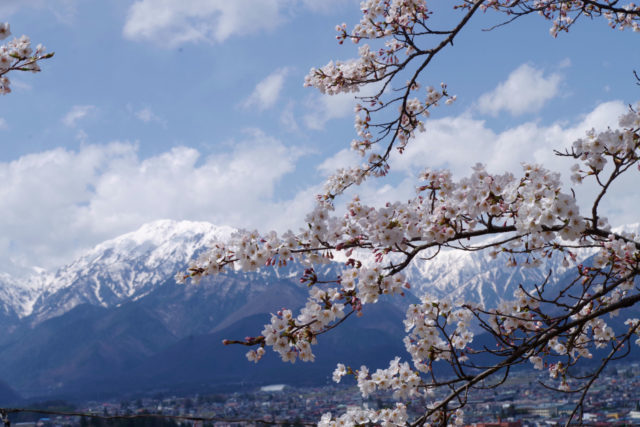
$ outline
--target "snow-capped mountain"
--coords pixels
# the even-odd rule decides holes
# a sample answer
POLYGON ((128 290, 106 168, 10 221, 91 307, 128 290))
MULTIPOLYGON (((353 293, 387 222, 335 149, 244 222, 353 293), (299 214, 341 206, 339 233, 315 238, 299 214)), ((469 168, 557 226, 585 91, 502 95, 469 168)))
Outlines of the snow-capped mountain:
POLYGON ((101 243, 71 263, 54 272, 36 274, 21 283, 6 276, 0 276, 0 308, 21 318, 30 316, 36 323, 62 314, 81 304, 109 307, 131 300, 135 300, 147 294, 159 284, 173 277, 176 272, 184 269, 194 255, 203 250, 215 240, 228 238, 234 230, 229 227, 220 227, 203 222, 159 220, 145 225, 135 231, 101 243))
MULTIPOLYGON (((174 277, 176 272, 183 271, 194 255, 210 246, 211 241, 229 237, 233 229, 204 223, 159 221, 144 226, 139 230, 100 244, 70 264, 53 273, 40 273, 21 283, 5 276, 0 286, 3 307, 12 320, 11 329, 0 335, 0 378, 24 396, 83 395, 89 390, 118 391, 154 387, 160 381, 201 384, 205 377, 207 382, 273 381, 287 368, 275 360, 270 371, 249 373, 243 363, 245 349, 223 349, 221 338, 241 338, 247 334, 259 333, 271 313, 283 307, 296 309, 303 305, 307 294, 305 286, 290 278, 288 268, 276 274, 271 268, 249 274, 231 271, 211 277, 199 284, 176 285, 174 277), (188 368, 186 372, 178 371, 180 367, 188 368)), ((333 357, 353 357, 357 353, 373 358, 387 359, 402 349, 402 342, 395 339, 401 334, 403 311, 393 304, 382 303, 370 310, 374 318, 342 353, 324 349, 333 357), (375 351, 363 351, 374 336, 375 351)), ((320 364, 315 364, 315 373, 306 380, 323 382, 337 361, 329 358, 320 364)), ((349 328, 343 328, 333 339, 340 341, 349 328)), ((301 378, 298 371, 292 378, 301 378)))
MULTIPOLYGON (((565 274, 578 264, 583 262, 596 253, 597 248, 586 248, 573 251, 575 259, 567 257, 568 265, 564 266, 564 256, 557 253, 548 258, 540 258, 540 266, 530 267, 527 262, 527 254, 517 256, 518 265, 514 267, 507 266, 507 255, 502 254, 492 257, 488 251, 443 250, 432 260, 415 260, 405 273, 413 287, 415 295, 426 293, 439 298, 447 297, 453 301, 470 301, 483 304, 487 307, 495 306, 502 299, 510 299, 517 288, 521 285, 528 290, 533 288, 534 284, 540 284, 547 280, 549 285, 553 286, 566 278, 565 274)), ((618 233, 622 232, 640 234, 640 224, 631 224, 613 230, 618 233)))
MULTIPOLYGON (((221 349, 221 338, 237 338, 259 332, 271 313, 283 307, 295 309, 304 305, 308 290, 296 280, 301 272, 294 263, 281 270, 265 269, 249 274, 231 271, 209 278, 199 285, 176 285, 174 275, 185 269, 192 258, 210 246, 212 241, 227 239, 234 229, 198 222, 157 221, 95 247, 68 265, 53 272, 39 271, 23 282, 0 274, 0 329, 7 332, 0 334, 0 378, 23 395, 54 395, 58 393, 85 393, 87 389, 120 391, 158 386, 161 377, 168 387, 183 382, 191 384, 201 383, 204 375, 209 382, 256 380, 262 373, 250 371, 235 362, 243 357, 242 349, 221 349)), ((510 299, 516 286, 539 283, 551 269, 555 278, 563 277, 562 258, 546 259, 540 268, 505 267, 505 258, 492 259, 486 252, 444 251, 430 261, 417 260, 404 271, 415 295, 427 292, 435 296, 482 302, 491 307, 502 298, 510 299)), ((358 366, 363 355, 377 358, 375 363, 388 363, 388 357, 402 352, 402 320, 407 304, 415 301, 415 296, 403 298, 383 298, 381 303, 365 308, 363 321, 355 320, 319 341, 328 342, 321 351, 336 357, 327 366, 316 364, 316 374, 304 378, 323 381, 336 362, 352 360, 358 366), (334 350, 346 340, 351 344, 339 356, 334 350)), ((318 269, 319 274, 333 276, 339 273, 340 264, 334 263, 318 269)), ((277 362, 269 375, 285 375, 277 362)), ((580 261, 589 256, 590 251, 579 254, 580 261)))
MULTIPOLYGON (((507 257, 499 255, 493 259, 486 251, 479 252, 443 251, 434 260, 414 262, 407 272, 407 276, 417 295, 425 293, 441 298, 446 297, 454 301, 460 300, 476 302, 489 307, 494 306, 502 298, 508 299, 521 284, 528 289, 534 284, 542 283, 548 273, 552 271, 551 280, 558 280, 567 269, 562 265, 563 257, 555 256, 549 259, 545 259, 539 267, 531 268, 521 265, 517 267, 506 267, 507 257)), ((582 251, 577 258, 581 261, 591 255, 591 251, 582 251)))

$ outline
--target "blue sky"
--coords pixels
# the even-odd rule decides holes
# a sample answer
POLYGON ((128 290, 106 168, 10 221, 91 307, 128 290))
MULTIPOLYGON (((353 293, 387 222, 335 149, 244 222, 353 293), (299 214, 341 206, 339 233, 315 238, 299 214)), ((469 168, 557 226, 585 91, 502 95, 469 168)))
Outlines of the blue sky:
MULTIPOLYGON (((302 85, 309 68, 325 65, 329 60, 355 58, 357 50, 350 42, 340 47, 335 40, 334 25, 345 22, 351 26, 359 21, 359 2, 351 0, 112 0, 1 0, 0 21, 10 23, 13 35, 28 34, 34 43, 43 43, 56 56, 42 64, 42 74, 11 74, 13 93, 0 98, 0 272, 24 274, 34 267, 55 268, 91 246, 156 219, 199 220, 263 230, 298 228, 327 175, 336 167, 360 161, 347 149, 353 136, 353 98, 346 95, 328 97, 302 85)), ((491 171, 518 170, 521 161, 543 162, 568 177, 571 163, 553 157, 552 149, 566 147, 587 129, 615 126, 617 116, 640 98, 631 71, 640 67, 637 32, 610 30, 603 20, 579 22, 571 33, 551 38, 548 23, 535 15, 489 32, 482 30, 500 22, 501 16, 487 12, 469 25, 452 47, 442 53, 424 75, 423 83, 436 85, 444 80, 459 99, 454 105, 438 108, 426 129, 404 156, 393 158, 393 176, 356 190, 371 203, 412 197, 416 172, 425 167, 450 167, 457 176, 464 176, 477 161, 487 163, 491 171)), ((634 212, 640 204, 636 175, 613 190, 608 214, 613 224, 635 222, 634 212)), ((432 1, 433 21, 444 27, 459 16, 448 1, 432 1)))

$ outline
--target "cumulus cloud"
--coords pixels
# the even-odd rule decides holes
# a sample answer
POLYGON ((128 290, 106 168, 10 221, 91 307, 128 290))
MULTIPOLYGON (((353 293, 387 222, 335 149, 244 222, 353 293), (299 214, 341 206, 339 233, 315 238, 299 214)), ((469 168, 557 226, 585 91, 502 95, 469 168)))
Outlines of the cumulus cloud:
POLYGON ((204 42, 222 42, 233 35, 240 35, 272 29, 282 22, 281 9, 286 1, 278 0, 230 0, 138 0, 129 8, 123 31, 124 38, 140 41, 149 41, 162 45, 172 47, 185 43, 204 42))
POLYGON ((92 105, 74 105, 71 109, 62 119, 63 124, 68 127, 75 127, 78 121, 82 119, 92 112, 95 111, 96 107, 92 105))
POLYGON ((280 180, 294 169, 297 159, 303 154, 258 131, 251 131, 244 139, 235 143, 229 151, 206 157, 193 148, 177 147, 149 158, 141 158, 136 145, 126 142, 115 142, 105 145, 86 145, 76 151, 61 148, 24 156, 10 162, 0 163, 0 198, 4 201, 0 206, 0 271, 16 272, 19 268, 37 265, 50 268, 71 260, 73 256, 105 239, 130 231, 147 222, 161 218, 203 220, 221 224, 257 228, 262 230, 292 226, 291 221, 298 223, 313 202, 313 192, 304 191, 291 200, 276 200, 275 191, 280 180))
POLYGON ((449 168, 458 176, 467 175, 475 163, 479 162, 487 164, 490 170, 496 172, 507 171, 518 172, 522 162, 539 163, 551 168, 568 169, 567 161, 554 155, 553 150, 562 150, 570 147, 574 140, 583 136, 587 130, 594 128, 603 130, 609 127, 617 127, 618 118, 628 107, 620 101, 613 101, 600 104, 588 113, 572 122, 558 122, 547 125, 543 125, 537 122, 526 122, 496 133, 485 121, 466 114, 459 116, 430 120, 426 122, 426 132, 418 134, 406 149, 404 155, 392 154, 392 168, 398 168, 413 173, 425 167, 449 168))
POLYGON ((223 42, 233 35, 244 35, 272 30, 292 16, 300 9, 307 9, 314 13, 334 13, 337 7, 351 3, 358 4, 359 0, 232 0, 137 0, 129 8, 123 31, 124 37, 132 40, 153 42, 160 46, 174 47, 186 43, 209 42, 223 42))
POLYGON ((558 74, 544 75, 543 71, 535 68, 527 64, 523 64, 511 73, 506 80, 497 86, 493 91, 484 94, 477 100, 477 108, 482 113, 486 113, 496 116, 499 112, 505 111, 514 116, 539 111, 545 103, 557 95, 562 77, 558 74))
POLYGON ((275 71, 258 83, 250 96, 243 102, 242 106, 247 109, 252 108, 262 111, 270 108, 275 105, 279 97, 289 70, 284 68, 275 71))
MULTIPOLYGON (((289 198, 278 197, 278 185, 294 169, 299 158, 304 154, 254 129, 226 151, 205 157, 196 149, 181 146, 147 158, 141 157, 135 144, 117 141, 106 145, 84 145, 76 151, 62 148, 24 156, 10 162, 0 163, 0 199, 4 201, 0 206, 0 271, 16 272, 21 267, 41 266, 51 268, 69 261, 73 256, 103 240, 134 229, 146 222, 162 218, 199 220, 263 230, 297 228, 314 203, 314 195, 322 191, 322 185, 302 189, 289 198)), ((387 200, 406 200, 414 194, 416 172, 426 167, 451 169, 456 177, 467 176, 475 162, 487 163, 490 173, 520 172, 520 162, 539 162, 552 170, 562 172, 568 187, 568 171, 573 162, 555 157, 552 150, 566 148, 589 128, 601 129, 617 125, 617 117, 628 108, 620 101, 601 103, 587 114, 570 122, 559 122, 546 125, 530 121, 499 132, 489 128, 485 122, 468 114, 427 121, 427 131, 410 144, 403 155, 393 155, 390 180, 372 180, 350 192, 359 194, 365 203, 379 204, 387 200)), ((634 172, 611 189, 607 198, 617 203, 603 203, 604 214, 616 225, 633 221, 640 201, 637 177, 634 172)), ((318 165, 321 174, 329 174, 337 167, 361 163, 362 158, 347 150, 343 150, 318 165)), ((579 200, 592 196, 595 188, 589 184, 575 187, 579 200)), ((337 201, 340 208, 346 199, 337 201)))

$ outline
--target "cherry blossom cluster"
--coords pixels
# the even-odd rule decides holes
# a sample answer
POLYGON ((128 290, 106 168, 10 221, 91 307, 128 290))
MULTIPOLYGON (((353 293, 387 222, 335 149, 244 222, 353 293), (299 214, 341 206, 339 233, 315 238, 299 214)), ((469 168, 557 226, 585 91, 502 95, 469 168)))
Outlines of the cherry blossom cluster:
POLYGON ((623 29, 630 28, 634 31, 640 31, 639 21, 640 15, 640 7, 631 2, 625 5, 616 7, 607 2, 599 3, 591 1, 562 1, 536 0, 533 6, 539 10, 541 15, 552 21, 553 25, 549 32, 555 37, 561 31, 568 31, 570 27, 581 14, 591 17, 603 15, 606 18, 611 28, 616 28, 623 29))
POLYGON ((625 321, 625 323, 636 336, 635 344, 639 346, 640 346, 640 319, 636 318, 630 318, 625 321))
MULTIPOLYGON (((488 321, 496 335, 510 341, 520 333, 520 339, 525 340, 530 335, 534 336, 545 330, 549 322, 548 317, 541 315, 540 304, 544 300, 540 290, 537 295, 529 294, 521 288, 515 292, 513 301, 504 301, 495 309, 485 311, 469 304, 453 304, 448 301, 424 296, 422 305, 410 305, 405 323, 408 334, 404 341, 418 371, 431 372, 431 362, 439 360, 455 361, 464 364, 468 359, 466 352, 473 354, 473 350, 468 348, 474 334, 468 329, 475 313, 483 312, 490 315, 488 321)), ((566 377, 566 369, 580 358, 592 358, 589 347, 604 348, 617 339, 612 328, 600 316, 586 320, 579 327, 572 327, 562 334, 553 335, 539 347, 530 351, 526 356, 536 369, 548 369, 550 377, 560 379, 558 390, 571 390, 566 377), (569 363, 554 360, 559 356, 569 356, 569 363), (545 362, 549 357, 553 360, 545 362)), ((426 392, 430 389, 406 363, 400 364, 396 358, 387 370, 378 370, 372 375, 365 366, 354 372, 340 363, 332 376, 338 383, 344 375, 351 374, 356 377, 360 390, 365 397, 377 390, 392 389, 396 398, 400 398, 406 393, 416 393, 416 387, 420 387, 426 392)), ((602 245, 603 251, 609 254, 607 260, 600 261, 596 258, 595 262, 614 266, 617 261, 612 258, 625 259, 630 266, 623 271, 618 271, 618 275, 629 274, 629 268, 637 271, 640 253, 633 242, 634 235, 622 233, 623 239, 616 239, 613 235, 602 245)), ((621 299, 603 298, 583 306, 579 313, 571 316, 572 321, 585 318, 595 311, 621 299)), ((626 322, 636 334, 639 323, 632 319, 626 322)), ((614 288, 613 294, 626 288, 622 286, 614 288)), ((437 411, 430 416, 436 418, 442 414, 437 411)), ((588 270, 580 266, 579 270, 588 274, 588 270)), ((627 281, 626 285, 629 291, 633 284, 627 281)))
MULTIPOLYGON (((466 308, 454 309, 452 303, 445 299, 441 300, 425 295, 422 299, 422 304, 412 304, 407 311, 405 322, 405 328, 408 333, 404 339, 405 347, 413 359, 414 368, 425 373, 431 371, 433 362, 441 360, 451 361, 456 350, 464 350, 473 339, 474 334, 469 328, 473 313, 466 308)), ((455 357, 466 359, 463 353, 455 357)))
POLYGON ((351 407, 347 409, 347 412, 334 419, 331 413, 324 413, 318 423, 318 427, 334 427, 345 426, 366 425, 373 422, 375 425, 392 426, 402 426, 406 425, 408 418, 406 407, 403 403, 397 403, 394 409, 383 409, 375 410, 364 408, 351 407))
MULTIPOLYGON (((598 274, 600 270, 608 268, 608 274, 620 282, 613 290, 599 299, 598 304, 604 306, 616 303, 637 289, 634 282, 635 277, 640 270, 640 248, 637 242, 637 236, 623 233, 621 236, 609 235, 607 240, 602 243, 602 249, 594 258, 593 265, 593 274, 598 274)), ((583 274, 586 276, 592 273, 590 268, 583 268, 583 274)), ((598 287, 596 291, 603 292, 602 287, 598 287)))
MULTIPOLYGON (((442 84, 441 91, 428 86, 425 99, 408 97, 408 92, 420 88, 415 76, 410 78, 405 87, 407 91, 404 96, 388 103, 399 103, 400 117, 392 124, 382 130, 383 136, 374 135, 373 129, 380 125, 370 125, 371 114, 389 105, 382 98, 391 81, 417 57, 427 54, 427 51, 417 51, 413 38, 430 33, 422 28, 430 13, 424 0, 368 0, 361 4, 362 16, 360 22, 349 32, 345 23, 336 27, 339 42, 349 39, 356 43, 363 39, 382 40, 378 49, 366 44, 359 47, 357 59, 340 62, 330 62, 322 68, 312 68, 305 80, 305 86, 312 86, 327 94, 359 92, 360 88, 370 83, 382 82, 382 87, 377 94, 361 97, 365 102, 356 106, 355 127, 360 138, 352 141, 352 148, 363 155, 383 140, 385 135, 390 135, 398 150, 402 151, 415 132, 424 130, 424 123, 418 118, 422 115, 428 117, 430 108, 437 105, 443 97, 448 104, 456 100, 446 92, 446 85, 442 84)), ((371 175, 384 176, 389 168, 386 162, 388 153, 374 153, 369 159, 366 167, 350 170, 353 174, 345 178, 344 171, 338 171, 324 198, 330 199, 341 193, 354 182, 361 181, 371 175)))
MULTIPOLYGON (((431 86, 426 87, 426 93, 423 101, 416 97, 407 99, 405 105, 400 107, 401 115, 399 120, 396 149, 402 152, 411 138, 414 138, 416 131, 421 132, 425 130, 424 122, 419 118, 420 116, 429 117, 431 108, 439 105, 439 101, 445 99, 445 104, 452 104, 456 99, 456 95, 450 96, 445 83, 441 83, 439 90, 431 86)), ((358 103, 355 109, 355 126, 356 132, 360 139, 353 140, 351 144, 351 148, 359 153, 363 156, 380 141, 375 139, 372 133, 371 122, 371 114, 377 110, 375 103, 370 109, 358 103)), ((412 85, 412 90, 418 90, 420 86, 417 82, 412 85)), ((378 159, 370 159, 368 164, 374 164, 378 159)))
POLYGON ((374 373, 370 373, 367 367, 363 366, 358 370, 354 372, 351 368, 346 368, 343 364, 339 364, 333 374, 333 380, 338 383, 344 375, 351 374, 356 378, 358 386, 363 397, 367 397, 376 391, 384 391, 389 390, 393 391, 393 396, 398 399, 403 399, 418 396, 422 396, 431 391, 427 389, 421 391, 419 387, 423 384, 421 378, 418 372, 412 370, 407 362, 400 362, 400 358, 398 357, 391 361, 387 369, 377 369, 374 373))
POLYGON ((602 248, 595 256, 593 262, 594 267, 600 269, 611 265, 611 272, 619 277, 625 277, 636 272, 639 266, 640 254, 636 241, 637 237, 634 233, 628 233, 622 232, 617 235, 611 233, 602 244, 602 248))
MULTIPOLYGON (((343 251, 348 258, 355 247, 374 250, 379 265, 366 266, 352 258, 339 278, 332 280, 340 287, 321 290, 314 269, 308 269, 302 280, 310 285, 310 299, 295 319, 290 311, 286 310, 273 317, 261 336, 260 343, 271 346, 285 360, 314 360, 309 345, 315 343, 315 336, 343 317, 345 304, 359 312, 362 304, 375 303, 381 294, 401 294, 408 285, 401 274, 389 274, 394 262, 389 256, 415 250, 417 244, 438 245, 459 239, 466 233, 491 234, 493 226, 490 221, 502 221, 501 230, 510 230, 522 234, 511 240, 534 251, 549 245, 557 231, 563 239, 577 239, 585 228, 573 198, 561 192, 559 177, 535 165, 524 165, 524 177, 517 179, 511 174, 496 176, 488 174, 483 165, 477 165, 470 177, 454 182, 448 171, 426 171, 420 176, 427 184, 420 186, 418 196, 407 203, 394 202, 378 208, 363 205, 357 197, 347 207, 347 211, 342 218, 331 215, 329 209, 320 204, 306 217, 307 225, 300 233, 287 232, 281 238, 274 232, 261 236, 254 232, 238 232, 226 243, 219 242, 191 266, 189 275, 196 280, 205 275, 222 272, 229 264, 248 272, 266 266, 283 266, 294 260, 308 266, 332 261, 334 251, 343 251)), ((442 312, 457 319, 458 327, 452 339, 454 347, 460 349, 470 342, 473 335, 467 328, 469 318, 464 316, 464 312, 448 313, 445 309, 448 303, 434 311, 430 301, 420 316, 438 315, 442 312)), ((429 348, 432 344, 425 341, 433 332, 432 318, 414 330, 413 340, 429 348)), ((449 359, 450 349, 436 342, 437 358, 449 359)), ((416 360, 424 360, 420 344, 412 343, 409 347, 416 360)), ((247 356, 256 362, 263 353, 250 352, 247 356)))
MULTIPOLYGON (((508 15, 522 16, 530 13, 535 12, 553 23, 549 33, 555 37, 561 32, 568 32, 577 19, 583 15, 591 18, 603 16, 611 28, 625 29, 630 28, 634 31, 640 31, 639 21, 640 15, 640 7, 632 2, 622 5, 618 1, 612 2, 607 0, 603 1, 567 0, 534 0, 514 2, 510 0, 489 0, 481 2, 481 9, 485 11, 489 9, 494 9, 508 15)), ((465 4, 460 7, 468 8, 477 3, 477 1, 465 0, 465 4)))
POLYGON ((553 230, 559 230, 561 237, 572 241, 580 236, 585 227, 574 198, 561 192, 561 183, 558 174, 552 173, 538 165, 523 165, 524 176, 517 180, 512 174, 492 175, 487 172, 483 165, 477 164, 470 178, 464 178, 458 183, 453 182, 449 171, 436 171, 426 170, 421 176, 427 183, 419 187, 420 193, 425 193, 430 196, 419 198, 414 201, 423 207, 419 223, 414 225, 422 236, 428 236, 437 242, 442 243, 463 232, 471 232, 482 226, 501 223, 505 225, 512 223, 516 231, 522 235, 522 240, 514 242, 521 245, 527 240, 529 249, 535 249, 554 238, 553 230))
POLYGON ((354 185, 358 185, 362 183, 368 174, 367 166, 365 165, 361 167, 340 168, 327 179, 324 185, 324 194, 318 197, 329 209, 332 205, 332 201, 335 196, 342 193, 346 189, 354 185))
POLYGON ((360 38, 379 38, 391 35, 395 32, 403 30, 408 32, 409 34, 413 33, 416 23, 426 20, 430 14, 425 0, 368 0, 361 3, 361 8, 363 15, 359 23, 354 27, 352 38, 356 41, 360 38))
MULTIPOLYGON (((640 270, 640 247, 634 234, 623 233, 619 235, 610 235, 605 241, 600 241, 601 249, 594 257, 592 267, 578 265, 579 279, 562 292, 570 292, 576 312, 568 317, 575 325, 563 332, 551 327, 555 321, 540 311, 540 303, 550 303, 539 289, 534 293, 527 293, 521 288, 516 291, 515 300, 501 302, 498 307, 487 312, 490 316, 487 322, 497 336, 514 337, 516 333, 520 333, 519 339, 526 340, 528 336, 543 333, 550 334, 548 339, 541 341, 542 345, 526 354, 528 359, 536 369, 548 368, 551 378, 561 378, 559 389, 570 390, 565 375, 568 366, 577 362, 581 358, 592 358, 590 347, 607 348, 620 338, 605 321, 602 315, 594 316, 594 313, 609 313, 614 316, 619 312, 608 308, 628 297, 638 297, 637 289, 634 285, 634 279, 640 270), (568 357, 568 363, 556 362, 544 363, 550 355, 568 357)), ((632 320, 626 322, 636 331, 638 324, 632 320)), ((640 339, 635 342, 640 345, 640 339)))
POLYGON ((304 86, 312 86, 318 89, 322 93, 333 95, 340 93, 358 92, 360 87, 364 85, 371 75, 385 74, 385 65, 380 63, 377 59, 377 54, 371 51, 370 47, 365 44, 359 48, 358 52, 359 56, 357 60, 330 62, 319 69, 312 68, 309 73, 305 78, 304 86))
MULTIPOLYGON (((39 44, 34 51, 32 48, 30 38, 24 35, 19 38, 15 38, 7 43, 0 46, 0 94, 7 94, 11 92, 10 81, 6 74, 10 71, 15 70, 24 71, 39 72, 40 68, 38 61, 49 58, 54 55, 51 53, 45 53, 45 47, 39 44)), ((11 35, 9 23, 0 23, 0 41, 11 35)))
POLYGON ((597 133, 593 130, 587 133, 587 137, 579 139, 573 143, 573 155, 583 163, 584 167, 576 164, 573 168, 572 181, 579 183, 588 175, 596 175, 603 171, 609 160, 618 165, 637 161, 640 156, 640 115, 638 111, 631 110, 620 118, 619 123, 622 129, 608 130, 597 133))
POLYGON ((520 288, 514 292, 515 299, 503 301, 499 304, 497 308, 489 311, 492 315, 489 319, 489 323, 497 334, 509 335, 518 330, 524 330, 535 331, 539 329, 540 324, 535 316, 535 313, 539 306, 539 301, 526 293, 520 288))
MULTIPOLYGON (((335 319, 344 317, 343 304, 334 304, 326 310, 316 302, 309 301, 301 311, 298 317, 294 319, 290 310, 284 309, 272 315, 271 324, 265 326, 262 332, 261 338, 264 345, 271 346, 274 351, 278 353, 283 361, 294 363, 298 358, 303 361, 314 361, 315 357, 310 346, 317 342, 314 333, 320 331, 335 319)), ((264 355, 264 346, 256 350, 251 350, 245 355, 249 360, 256 362, 264 355)))
MULTIPOLYGON (((249 351, 245 356, 251 361, 258 362, 265 353, 264 346, 270 346, 285 361, 293 363, 299 359, 306 362, 315 360, 311 345, 317 343, 316 336, 330 329, 345 317, 345 307, 350 306, 352 312, 361 312, 363 304, 377 302, 379 294, 400 294, 406 284, 400 275, 392 276, 383 276, 380 267, 346 269, 341 276, 341 288, 329 288, 325 290, 318 286, 312 286, 309 291, 309 298, 306 304, 295 318, 291 310, 284 309, 272 315, 270 324, 266 324, 259 337, 248 337, 245 343, 249 345, 260 344, 258 349, 249 351)), ((307 270, 301 281, 315 283, 317 277, 312 270, 307 270)))
MULTIPOLYGON (((300 311, 299 315, 294 319, 291 311, 286 309, 272 315, 270 324, 265 326, 262 332, 264 339, 264 344, 271 346, 281 356, 282 360, 294 363, 298 358, 303 361, 314 361, 315 357, 311 349, 311 344, 316 343, 315 334, 323 330, 330 324, 344 317, 344 304, 335 301, 343 298, 335 288, 324 291, 316 287, 311 290, 311 294, 308 302, 300 311)), ((247 355, 248 359, 257 362, 264 353, 258 354, 252 349, 247 355)))
MULTIPOLYGON (((414 29, 416 25, 426 20, 431 12, 427 9, 426 0, 366 0, 361 3, 362 16, 359 23, 355 25, 352 31, 348 32, 346 23, 335 27, 338 34, 336 37, 340 44, 348 38, 356 44, 362 39, 386 39, 385 47, 381 52, 392 59, 396 52, 406 48, 406 54, 409 55, 415 52, 415 47, 410 43, 404 42, 400 39, 389 37, 397 33, 414 34, 414 29)), ((390 58, 387 62, 394 62, 390 58)))

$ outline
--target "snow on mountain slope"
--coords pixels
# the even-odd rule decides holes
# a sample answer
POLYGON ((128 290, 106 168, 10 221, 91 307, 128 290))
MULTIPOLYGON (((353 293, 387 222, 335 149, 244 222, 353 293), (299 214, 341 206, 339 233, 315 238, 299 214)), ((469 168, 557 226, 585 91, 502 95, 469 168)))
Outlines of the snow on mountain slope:
MULTIPOLYGON (((576 262, 570 262, 568 267, 563 266, 563 257, 557 254, 549 258, 544 258, 540 266, 531 269, 522 262, 527 256, 520 257, 518 267, 507 267, 507 257, 500 254, 493 259, 486 250, 475 252, 455 250, 442 251, 432 260, 415 260, 405 272, 413 287, 413 291, 418 296, 425 292, 437 297, 447 297, 454 301, 459 300, 477 302, 489 307, 495 305, 502 299, 509 299, 520 285, 532 290, 534 284, 542 284, 550 272, 549 283, 553 285, 563 278, 565 273, 575 265, 583 262, 598 250, 594 248, 575 250, 576 262)), ((617 234, 622 232, 640 234, 640 224, 631 224, 614 229, 617 234)))
POLYGON ((37 297, 21 307, 21 316, 33 315, 36 322, 59 315, 82 303, 86 303, 107 307, 116 305, 126 300, 135 300, 147 294, 157 285, 173 277, 176 272, 185 268, 194 255, 206 248, 215 240, 228 238, 234 230, 229 227, 220 227, 203 222, 161 220, 147 224, 136 230, 100 244, 70 264, 53 273, 31 278, 32 283, 31 288, 36 289, 37 297))
MULTIPOLYGON (((454 301, 459 300, 476 302, 488 306, 492 306, 502 298, 509 298, 521 283, 526 289, 536 283, 542 283, 549 271, 553 272, 552 277, 559 277, 568 269, 562 266, 562 257, 554 257, 550 259, 546 259, 540 267, 530 268, 521 266, 515 267, 506 266, 507 257, 499 256, 492 259, 486 251, 478 252, 446 251, 440 253, 434 260, 414 262, 406 274, 417 295, 427 293, 437 297, 447 297, 454 301)), ((582 253, 579 260, 586 258, 590 254, 582 253)))
POLYGON ((25 306, 30 297, 28 289, 23 286, 9 275, 4 273, 0 275, 0 315, 8 318, 19 317, 21 313, 17 311, 21 307, 25 306))

